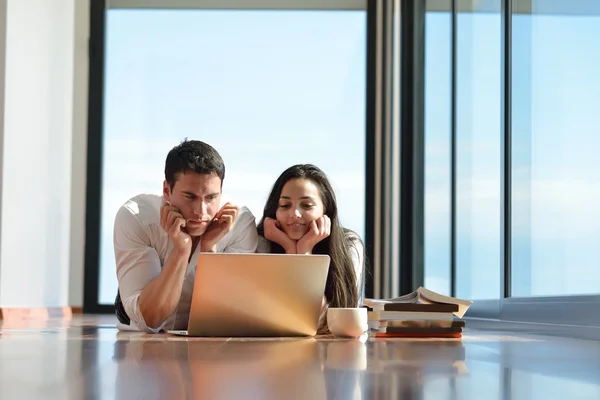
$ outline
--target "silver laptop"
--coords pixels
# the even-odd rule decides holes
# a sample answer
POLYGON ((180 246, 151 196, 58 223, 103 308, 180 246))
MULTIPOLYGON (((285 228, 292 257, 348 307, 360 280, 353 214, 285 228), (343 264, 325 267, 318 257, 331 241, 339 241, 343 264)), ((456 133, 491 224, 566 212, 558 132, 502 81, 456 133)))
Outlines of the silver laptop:
POLYGON ((330 259, 329 255, 303 255, 239 253, 202 253, 198 260, 188 326, 188 331, 169 331, 169 333, 188 336, 223 337, 311 336, 316 335, 329 267, 330 259))

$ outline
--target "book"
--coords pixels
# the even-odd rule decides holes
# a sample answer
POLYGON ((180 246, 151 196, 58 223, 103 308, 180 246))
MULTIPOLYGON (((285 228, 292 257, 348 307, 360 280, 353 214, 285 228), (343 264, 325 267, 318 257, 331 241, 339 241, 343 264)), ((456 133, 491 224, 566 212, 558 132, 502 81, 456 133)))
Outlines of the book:
POLYGON ((429 331, 424 331, 419 333, 413 332, 396 332, 392 333, 384 332, 378 332, 374 333, 374 338, 417 338, 430 339, 434 338, 445 339, 458 339, 462 338, 462 332, 452 333, 441 333, 429 331))
MULTIPOLYGON (((451 313, 458 312, 459 308, 457 304, 429 304, 407 303, 386 303, 379 307, 379 311, 413 312, 422 312, 445 313, 451 313)), ((375 311, 372 307, 367 307, 368 311, 375 311)))
POLYGON ((416 312, 412 311, 408 312, 390 311, 382 311, 373 313, 377 316, 379 320, 396 321, 442 321, 453 322, 453 315, 450 313, 424 312, 416 312))
MULTIPOLYGON (((406 295, 394 298, 384 299, 363 299, 363 305, 375 311, 392 311, 386 307, 393 308, 395 304, 414 304, 441 305, 446 304, 458 306, 458 310, 451 312, 459 318, 462 318, 472 304, 472 301, 457 298, 443 295, 427 289, 423 287, 420 287, 416 290, 406 295)), ((399 307, 393 311, 400 311, 400 307, 399 307)))

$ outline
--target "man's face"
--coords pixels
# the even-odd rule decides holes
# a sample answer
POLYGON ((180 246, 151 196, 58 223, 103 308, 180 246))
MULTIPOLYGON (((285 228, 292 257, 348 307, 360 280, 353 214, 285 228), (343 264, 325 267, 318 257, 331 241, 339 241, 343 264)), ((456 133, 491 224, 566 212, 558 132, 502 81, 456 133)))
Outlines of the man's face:
POLYGON ((192 236, 200 236, 204 233, 219 209, 221 194, 221 179, 215 174, 200 174, 192 172, 177 175, 173 189, 170 188, 166 180, 163 185, 163 193, 165 198, 174 207, 178 208, 180 212, 186 220, 186 224, 185 231, 192 236))

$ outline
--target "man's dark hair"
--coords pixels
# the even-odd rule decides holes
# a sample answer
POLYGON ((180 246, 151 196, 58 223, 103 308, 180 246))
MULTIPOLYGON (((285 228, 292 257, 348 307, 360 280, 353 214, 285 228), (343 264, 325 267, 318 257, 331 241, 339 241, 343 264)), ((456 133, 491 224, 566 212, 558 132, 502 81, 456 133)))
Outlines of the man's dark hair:
POLYGON ((211 146, 201 141, 195 140, 188 140, 186 139, 170 151, 167 156, 165 164, 165 178, 172 191, 179 174, 184 174, 188 172, 192 172, 200 174, 216 174, 221 180, 222 185, 225 175, 225 165, 219 153, 211 146))

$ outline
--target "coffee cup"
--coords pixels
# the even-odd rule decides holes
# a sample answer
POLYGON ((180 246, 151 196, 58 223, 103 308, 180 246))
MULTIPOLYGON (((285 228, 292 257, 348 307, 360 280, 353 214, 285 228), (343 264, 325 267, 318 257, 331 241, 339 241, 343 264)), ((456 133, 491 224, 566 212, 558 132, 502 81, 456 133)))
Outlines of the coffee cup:
POLYGON ((329 329, 333 335, 340 337, 359 337, 365 333, 368 329, 368 316, 366 308, 329 308, 327 312, 327 322, 329 329))

